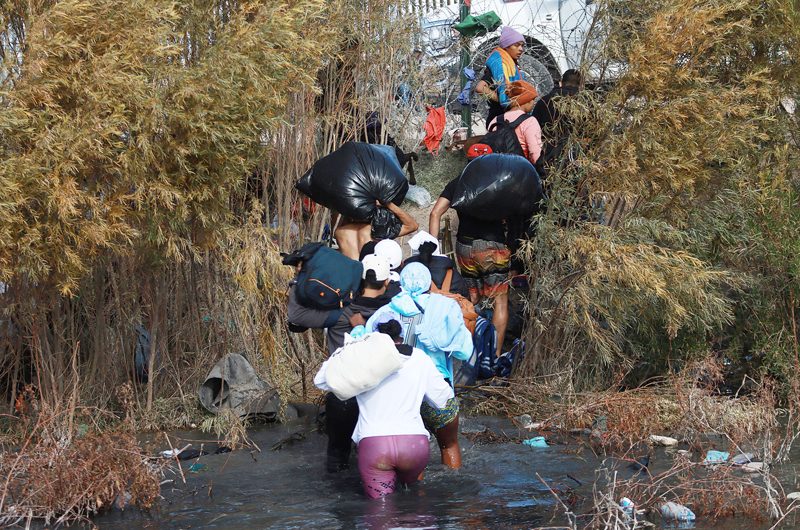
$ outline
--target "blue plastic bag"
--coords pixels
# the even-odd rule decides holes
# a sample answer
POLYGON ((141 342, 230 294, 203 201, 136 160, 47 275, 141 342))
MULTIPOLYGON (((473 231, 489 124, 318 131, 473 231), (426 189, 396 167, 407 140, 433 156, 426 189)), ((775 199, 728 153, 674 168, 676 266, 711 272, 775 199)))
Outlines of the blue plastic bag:
POLYGON ((727 462, 730 456, 730 452, 725 452, 713 450, 709 450, 707 453, 703 463, 707 465, 712 464, 721 464, 727 462))
POLYGON ((542 436, 538 436, 530 439, 524 440, 522 443, 527 446, 539 448, 543 447, 547 447, 546 439, 542 436))

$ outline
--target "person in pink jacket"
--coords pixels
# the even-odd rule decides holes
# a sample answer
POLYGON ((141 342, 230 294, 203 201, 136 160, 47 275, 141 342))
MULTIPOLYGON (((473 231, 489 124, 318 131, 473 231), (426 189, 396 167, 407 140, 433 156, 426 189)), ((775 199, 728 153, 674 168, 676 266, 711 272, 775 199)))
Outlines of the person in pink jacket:
MULTIPOLYGON (((530 114, 534 107, 538 93, 532 85, 525 81, 515 81, 510 83, 506 89, 510 102, 510 109, 501 115, 505 120, 511 123, 524 114, 530 114)), ((537 119, 531 116, 520 124, 515 131, 526 157, 532 164, 540 157, 542 148, 542 131, 537 119)), ((495 123, 498 118, 494 118, 489 124, 489 128, 495 123)))

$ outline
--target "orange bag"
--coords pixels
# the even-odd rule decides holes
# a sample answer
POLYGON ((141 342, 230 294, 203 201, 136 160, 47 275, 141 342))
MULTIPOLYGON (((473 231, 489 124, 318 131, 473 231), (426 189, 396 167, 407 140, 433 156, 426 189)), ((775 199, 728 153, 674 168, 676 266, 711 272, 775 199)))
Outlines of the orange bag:
POLYGON ((452 269, 448 269, 442 285, 442 289, 437 288, 432 280, 430 292, 443 295, 456 301, 460 306, 466 327, 468 328, 471 334, 474 334, 478 316, 475 310, 473 303, 468 299, 459 294, 449 292, 452 279, 452 269))

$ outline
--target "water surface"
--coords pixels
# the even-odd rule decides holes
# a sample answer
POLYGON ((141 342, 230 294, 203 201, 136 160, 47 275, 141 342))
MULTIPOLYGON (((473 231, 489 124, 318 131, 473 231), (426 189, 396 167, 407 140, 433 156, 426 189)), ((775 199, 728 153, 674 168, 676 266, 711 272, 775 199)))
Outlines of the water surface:
MULTIPOLYGON (((532 437, 537 433, 519 432, 510 421, 481 417, 462 420, 463 469, 453 471, 442 466, 437 446, 431 441, 431 460, 420 483, 402 488, 384 500, 368 501, 362 491, 354 454, 351 470, 332 475, 325 472, 325 436, 315 431, 316 425, 305 417, 286 425, 262 425, 248 431, 262 452, 245 450, 200 458, 201 470, 186 474, 186 485, 171 472, 165 479, 176 479, 162 487, 163 502, 148 515, 135 510, 114 511, 92 519, 98 527, 120 529, 254 528, 297 529, 301 528, 406 529, 519 529, 565 526, 563 511, 548 488, 571 493, 576 513, 590 509, 593 484, 604 475, 595 471, 604 465, 619 465, 613 458, 601 459, 577 442, 534 449, 518 443, 483 444, 473 433, 488 428, 494 432, 532 437), (294 433, 299 439, 274 452, 269 448, 294 433)), ((730 519, 716 523, 700 520, 693 526, 698 530, 766 530, 773 525, 766 519, 759 521, 730 519)), ((795 488, 797 466, 793 464, 774 470, 788 492, 795 488)), ((672 457, 660 449, 651 467, 655 473, 668 468, 672 457)), ((175 433, 182 438, 210 441, 210 436, 195 432, 175 433)), ((153 451, 167 448, 163 438, 155 437, 148 447, 153 451)), ((797 519, 778 526, 782 530, 799 528, 797 519)), ((634 474, 622 466, 618 478, 627 479, 634 474)), ((797 453, 792 462, 800 462, 797 453)))

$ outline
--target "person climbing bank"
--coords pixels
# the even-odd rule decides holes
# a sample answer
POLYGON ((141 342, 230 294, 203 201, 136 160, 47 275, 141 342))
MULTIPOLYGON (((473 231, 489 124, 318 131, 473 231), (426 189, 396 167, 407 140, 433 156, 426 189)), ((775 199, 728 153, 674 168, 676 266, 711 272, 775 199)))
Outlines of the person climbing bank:
POLYGON ((482 78, 475 87, 475 92, 487 98, 489 110, 486 122, 487 130, 492 120, 497 116, 502 114, 509 109, 510 101, 506 93, 506 88, 511 82, 526 79, 519 67, 518 62, 524 51, 525 38, 521 33, 508 25, 502 28, 499 45, 486 59, 486 67, 482 78))
MULTIPOLYGON (((358 296, 352 303, 339 310, 323 310, 306 307, 298 302, 295 285, 290 288, 287 311, 290 324, 307 328, 327 330, 328 347, 331 354, 343 345, 345 333, 349 332, 353 327, 362 323, 377 310, 390 302, 392 298, 385 293, 390 280, 390 263, 386 257, 370 254, 361 259, 363 267, 362 280, 358 296)), ((326 395, 326 424, 328 437, 327 456, 327 471, 333 473, 348 469, 351 450, 351 436, 358 417, 358 406, 355 398, 340 400, 332 392, 326 395)))
MULTIPOLYGON (((341 253, 355 260, 359 258, 360 250, 366 243, 377 240, 373 238, 372 227, 369 221, 359 220, 354 220, 348 217, 343 216, 340 225, 335 231, 335 237, 341 253)), ((391 202, 385 205, 376 200, 376 206, 383 206, 389 209, 392 213, 398 217, 402 225, 399 231, 396 235, 392 234, 391 239, 409 234, 417 230, 419 225, 408 212, 391 202)))
POLYGON ((489 128, 500 119, 512 124, 521 117, 527 117, 514 129, 524 156, 534 165, 542 152, 542 133, 541 128, 536 118, 529 115, 535 106, 538 93, 533 85, 525 81, 514 81, 507 86, 506 93, 509 98, 509 110, 492 120, 489 124, 489 128))
MULTIPOLYGON (((457 211, 459 223, 456 238, 456 257, 462 276, 468 287, 471 302, 477 307, 484 297, 493 300, 493 311, 492 322, 497 332, 496 356, 500 356, 508 322, 508 298, 509 270, 511 253, 506 243, 506 228, 503 220, 487 221, 457 211)), ((447 184, 431 211, 429 222, 429 234, 439 234, 441 218, 450 207, 460 176, 447 184)))

